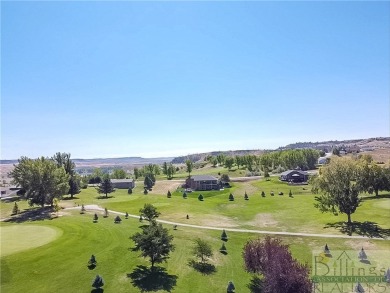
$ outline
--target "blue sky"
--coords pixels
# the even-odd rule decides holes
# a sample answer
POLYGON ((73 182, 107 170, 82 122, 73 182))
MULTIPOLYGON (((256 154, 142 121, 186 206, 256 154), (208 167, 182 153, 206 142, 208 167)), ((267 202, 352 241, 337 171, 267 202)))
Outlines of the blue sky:
POLYGON ((56 152, 70 152, 73 158, 140 156, 148 157, 185 155, 190 153, 221 150, 274 148, 299 141, 315 141, 389 136, 390 126, 389 112, 390 48, 390 2, 157 2, 56 2, 15 2, 1 1, 1 159, 50 156, 56 152))

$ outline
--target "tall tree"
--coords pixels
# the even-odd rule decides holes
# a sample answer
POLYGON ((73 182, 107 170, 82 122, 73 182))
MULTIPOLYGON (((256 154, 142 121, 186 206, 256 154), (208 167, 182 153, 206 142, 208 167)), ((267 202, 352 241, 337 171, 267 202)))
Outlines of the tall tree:
POLYGON ((251 273, 258 274, 258 276, 254 276, 250 285, 248 286, 252 292, 275 293, 308 293, 312 292, 312 284, 309 275, 309 266, 300 264, 297 260, 292 257, 287 245, 282 244, 280 239, 274 239, 267 236, 264 240, 259 239, 248 241, 244 247, 243 255, 245 270, 251 273))
POLYGON ((139 169, 136 167, 135 167, 133 171, 135 179, 137 179, 141 176, 140 173, 139 169))
POLYGON ((171 251, 174 251, 175 247, 172 243, 173 241, 173 236, 168 233, 168 229, 162 227, 162 225, 152 220, 150 225, 144 226, 141 227, 142 231, 136 233, 130 237, 135 243, 134 251, 141 251, 141 256, 149 259, 153 268, 156 263, 160 263, 167 260, 171 251))
POLYGON ((157 211, 156 207, 151 204, 147 204, 149 203, 143 205, 145 206, 139 210, 140 214, 143 218, 149 220, 147 221, 151 221, 159 217, 160 213, 160 212, 157 211))
POLYGON ((321 195, 315 197, 316 202, 315 207, 317 208, 322 212, 331 212, 336 215, 339 213, 343 213, 347 215, 348 219, 348 224, 352 224, 351 215, 355 212, 361 201, 359 197, 360 188, 356 181, 357 167, 356 162, 348 158, 333 158, 329 165, 323 167, 319 176, 313 178, 311 182, 313 183, 312 191, 317 194, 321 193, 321 195))
POLYGON ((173 163, 169 164, 167 171, 167 175, 168 179, 172 179, 174 174, 176 173, 176 169, 175 168, 172 164, 173 163))
POLYGON ((163 174, 167 176, 167 180, 169 178, 168 171, 168 163, 166 162, 164 162, 162 168, 162 170, 163 174))
POLYGON ((187 159, 185 162, 186 166, 186 172, 188 172, 190 178, 190 175, 193 169, 193 162, 191 160, 187 159))
POLYGON ((68 194, 70 194, 72 199, 74 195, 80 193, 80 180, 79 176, 75 174, 76 175, 71 176, 71 178, 69 180, 69 189, 68 194))
POLYGON ((126 177, 126 171, 120 168, 115 168, 113 171, 113 173, 111 177, 114 179, 125 179, 126 177))
POLYGON ((65 171, 64 167, 58 167, 56 163, 53 160, 42 157, 34 160, 26 157, 21 157, 18 161, 18 163, 10 174, 13 179, 13 183, 25 190, 24 197, 29 200, 30 205, 38 204, 42 207, 46 204, 53 205, 54 198, 59 198, 63 195, 66 194, 69 189, 69 176, 65 171))
POLYGON ((225 160, 225 165, 228 170, 232 170, 231 169, 233 166, 234 162, 234 158, 232 157, 226 157, 225 160))
POLYGON ((390 184, 388 176, 386 176, 386 169, 385 169, 374 163, 370 163, 369 161, 365 160, 359 160, 359 166, 357 180, 358 184, 363 191, 370 193, 370 194, 374 192, 377 197, 380 191, 385 190, 390 190, 390 184))
POLYGON ((106 198, 108 198, 108 194, 111 193, 115 192, 115 190, 109 177, 110 176, 105 175, 102 182, 100 184, 97 189, 98 193, 101 194, 105 194, 106 198))
POLYGON ((70 194, 72 199, 75 194, 81 193, 80 192, 80 179, 78 175, 76 174, 75 169, 76 166, 74 162, 70 159, 71 155, 70 153, 63 153, 57 152, 52 158, 52 160, 56 163, 58 167, 63 167, 65 171, 69 176, 69 190, 67 194, 70 194))

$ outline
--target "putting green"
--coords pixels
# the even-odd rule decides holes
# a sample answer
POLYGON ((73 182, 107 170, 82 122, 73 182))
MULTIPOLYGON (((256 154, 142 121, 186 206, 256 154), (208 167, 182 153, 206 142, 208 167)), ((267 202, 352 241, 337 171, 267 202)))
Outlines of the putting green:
POLYGON ((54 240, 62 235, 62 231, 60 230, 45 226, 33 225, 25 225, 17 224, 19 225, 6 226, 0 227, 1 242, 1 246, 0 255, 1 257, 15 253, 44 245, 54 240))

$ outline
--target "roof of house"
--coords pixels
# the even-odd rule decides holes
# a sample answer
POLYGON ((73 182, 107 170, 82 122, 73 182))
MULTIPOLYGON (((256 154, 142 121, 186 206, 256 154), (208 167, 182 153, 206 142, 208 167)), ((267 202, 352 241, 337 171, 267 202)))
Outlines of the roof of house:
POLYGON ((298 170, 288 170, 286 171, 281 173, 281 176, 286 176, 293 172, 297 172, 301 174, 302 175, 308 175, 308 173, 304 171, 298 170))
POLYGON ((111 179, 111 182, 114 183, 119 183, 132 182, 135 180, 133 179, 111 179))
POLYGON ((219 180, 213 176, 209 175, 194 175, 190 177, 195 181, 202 181, 215 180, 219 180))

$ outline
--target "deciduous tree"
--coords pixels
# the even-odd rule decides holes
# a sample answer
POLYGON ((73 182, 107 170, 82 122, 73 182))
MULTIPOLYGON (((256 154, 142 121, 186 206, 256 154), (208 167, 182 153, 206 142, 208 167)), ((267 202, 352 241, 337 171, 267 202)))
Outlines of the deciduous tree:
POLYGON ((69 176, 65 171, 63 166, 58 167, 56 163, 53 160, 42 157, 34 160, 26 157, 21 157, 18 161, 18 163, 10 173, 10 175, 13 179, 13 184, 19 186, 26 191, 23 196, 29 200, 30 205, 38 204, 42 207, 46 204, 53 205, 54 198, 59 198, 63 195, 66 194, 69 189, 69 176))
POLYGON ((173 240, 173 236, 168 233, 168 229, 162 227, 162 225, 152 220, 150 225, 143 226, 141 227, 142 231, 136 233, 130 237, 135 243, 134 251, 141 251, 141 256, 149 259, 153 268, 156 263, 160 263, 164 261, 169 258, 170 252, 174 250, 173 240))
POLYGON ((145 206, 139 210, 140 214, 143 218, 149 220, 147 221, 151 221, 157 218, 158 218, 161 213, 157 211, 156 207, 151 204, 148 203, 143 205, 145 206))
POLYGON ((318 202, 314 205, 322 212, 331 212, 336 215, 339 213, 343 213, 347 215, 348 219, 348 224, 352 224, 351 215, 355 212, 361 201, 359 197, 360 188, 356 181, 357 167, 356 163, 352 160, 348 158, 336 158, 331 160, 330 164, 322 168, 321 174, 311 180, 312 184, 312 191, 317 194, 321 194, 320 196, 316 196, 315 199, 318 202))
POLYGON ((202 264, 206 263, 208 258, 211 258, 213 255, 212 249, 211 245, 202 239, 201 238, 197 238, 194 242, 193 253, 198 259, 199 257, 202 264))
POLYGON ((193 163, 192 161, 187 159, 185 162, 186 166, 186 172, 188 172, 190 178, 190 175, 193 169, 193 163))
POLYGON ((259 239, 248 241, 244 247, 243 255, 245 268, 250 273, 259 274, 254 278, 249 286, 252 292, 277 293, 308 293, 312 292, 312 284, 309 275, 309 266, 301 264, 292 257, 287 245, 282 244, 280 239, 274 239, 267 236, 264 240, 259 239))

